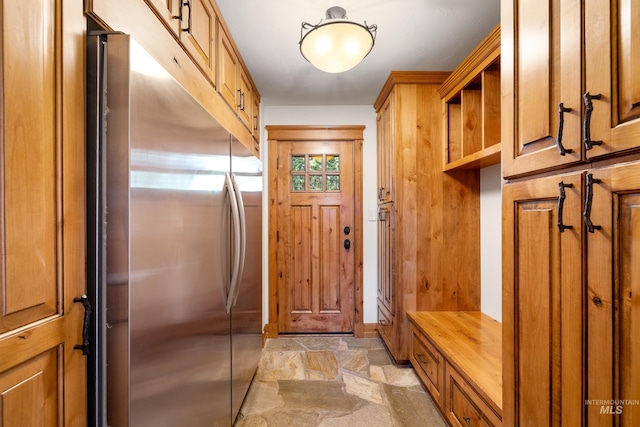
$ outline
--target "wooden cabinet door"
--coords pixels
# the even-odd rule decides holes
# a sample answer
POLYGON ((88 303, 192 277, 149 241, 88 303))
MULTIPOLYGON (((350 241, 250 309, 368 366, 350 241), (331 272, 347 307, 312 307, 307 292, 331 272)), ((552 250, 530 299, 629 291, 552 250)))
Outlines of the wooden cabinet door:
POLYGON ((1 1, 0 50, 2 54, 0 88, 0 111, 2 123, 0 134, 0 175, 0 206, 2 251, 0 285, 0 424, 7 426, 60 426, 87 424, 86 375, 86 358, 74 346, 82 343, 83 307, 73 301, 85 292, 84 93, 84 35, 86 23, 82 14, 82 0, 42 0, 38 1, 1 1))
POLYGON ((536 0, 515 0, 502 2, 501 30, 502 38, 501 55, 502 127, 502 165, 505 178, 541 170, 555 169, 582 161, 581 126, 582 96, 581 87, 582 13, 581 0, 554 0, 543 2, 536 0), (558 112, 560 105, 571 111, 564 111, 562 127, 558 112), (558 141, 561 128, 561 145, 565 148, 565 155, 561 154, 558 141))
POLYGON ((582 309, 583 305, 582 276, 582 191, 580 174, 570 174, 504 185, 503 192, 503 421, 505 426, 546 426, 579 425, 584 407, 582 397, 582 309))
POLYGON ((232 44, 228 36, 221 25, 218 25, 218 53, 217 66, 218 70, 217 75, 217 90, 230 106, 235 111, 238 102, 237 95, 238 84, 237 80, 238 76, 239 62, 232 44))
POLYGON ((395 290, 393 278, 393 252, 394 248, 393 241, 393 204, 386 204, 379 207, 378 216, 378 299, 392 315, 395 314, 395 290))
POLYGON ((252 86, 247 75, 242 67, 240 65, 239 69, 237 101, 236 110, 237 108, 237 113, 241 121, 249 128, 252 126, 252 117, 251 108, 253 107, 253 103, 252 99, 253 95, 251 88, 252 86))
POLYGON ((180 4, 183 0, 146 0, 148 4, 152 7, 168 29, 177 37, 179 36, 181 26, 180 13, 180 4))
POLYGON ((186 3, 188 7, 183 7, 182 24, 180 34, 181 41, 187 51, 202 71, 207 79, 215 85, 216 80, 215 77, 216 68, 215 59, 215 46, 216 16, 212 5, 209 0, 190 0, 186 3))
POLYGON ((254 139, 259 143, 260 139, 260 100, 255 91, 251 90, 254 94, 252 97, 253 104, 252 115, 252 123, 251 128, 252 134, 254 139))
POLYGON ((634 426, 640 424, 640 405, 636 405, 640 392, 640 283, 640 230, 640 164, 636 163, 607 169, 591 170, 587 176, 586 189, 591 208, 585 210, 593 225, 593 232, 586 232, 587 254, 585 269, 587 276, 586 312, 587 316, 586 401, 595 401, 586 406, 588 426, 634 426), (612 405, 598 401, 628 401, 636 399, 636 404, 616 403, 612 405))
POLYGON ((592 101, 590 119, 585 110, 585 146, 593 147, 586 151, 588 159, 640 147, 640 2, 629 0, 614 1, 608 0, 585 1, 585 92, 595 97, 592 101), (587 138, 594 143, 587 143, 587 138))
POLYGON ((385 203, 393 200, 392 189, 393 154, 394 122, 394 92, 392 91, 380 110, 377 116, 377 154, 378 186, 378 203, 385 203))

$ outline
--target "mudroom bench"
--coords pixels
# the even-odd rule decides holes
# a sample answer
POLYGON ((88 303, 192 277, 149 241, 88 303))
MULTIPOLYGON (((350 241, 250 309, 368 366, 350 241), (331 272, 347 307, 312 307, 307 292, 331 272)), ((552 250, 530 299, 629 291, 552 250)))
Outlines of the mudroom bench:
POLYGON ((417 374, 449 423, 455 427, 502 426, 502 328, 499 322, 478 311, 424 312, 408 312, 411 325, 411 347, 410 360, 417 374))

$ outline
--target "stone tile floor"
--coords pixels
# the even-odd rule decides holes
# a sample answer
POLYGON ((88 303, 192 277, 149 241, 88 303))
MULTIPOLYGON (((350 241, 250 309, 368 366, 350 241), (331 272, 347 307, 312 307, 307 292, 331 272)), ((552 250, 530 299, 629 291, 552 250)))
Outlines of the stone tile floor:
POLYGON ((446 427, 446 424, 410 366, 395 366, 379 338, 328 337, 324 336, 297 336, 267 340, 255 377, 235 423, 234 427, 309 427, 313 426, 330 427, 446 427))

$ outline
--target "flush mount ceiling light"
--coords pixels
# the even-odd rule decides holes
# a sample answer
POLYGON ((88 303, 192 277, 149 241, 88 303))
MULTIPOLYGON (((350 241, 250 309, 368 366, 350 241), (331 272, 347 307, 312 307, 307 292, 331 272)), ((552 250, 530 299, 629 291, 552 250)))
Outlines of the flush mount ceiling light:
POLYGON ((364 25, 347 20, 345 8, 336 6, 330 8, 326 11, 325 20, 321 20, 316 26, 306 22, 302 22, 300 45, 300 50, 303 57, 318 69, 330 73, 341 73, 353 68, 367 56, 373 47, 377 30, 377 25, 368 26, 365 20, 364 25))

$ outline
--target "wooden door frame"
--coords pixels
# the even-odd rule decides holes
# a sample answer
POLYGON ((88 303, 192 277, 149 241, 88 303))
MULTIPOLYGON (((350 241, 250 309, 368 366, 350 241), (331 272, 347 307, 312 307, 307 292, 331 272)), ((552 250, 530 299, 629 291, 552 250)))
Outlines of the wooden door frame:
MULTIPOLYGON (((354 337, 364 337, 363 304, 363 214, 362 210, 363 186, 362 150, 364 125, 318 126, 308 125, 274 126, 270 124, 267 128, 268 152, 268 198, 268 212, 277 212, 277 156, 278 142, 305 141, 352 141, 354 145, 354 185, 355 193, 354 220, 356 225, 354 232, 355 241, 354 246, 354 337)), ((278 255, 276 235, 277 227, 277 215, 268 215, 268 322, 265 326, 265 338, 277 338, 279 329, 277 309, 278 295, 278 275, 277 271, 278 255)))

